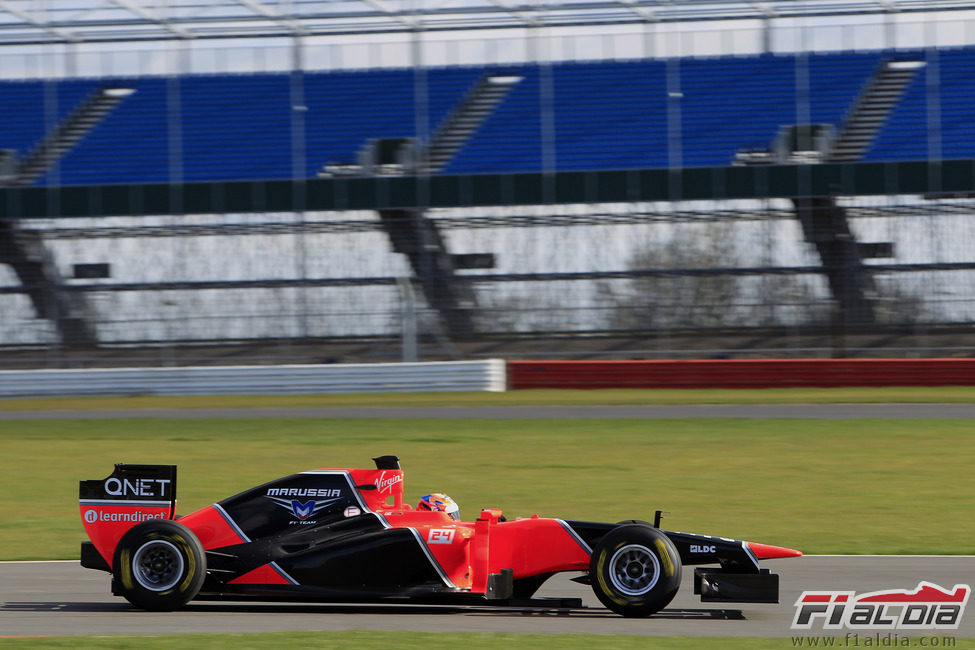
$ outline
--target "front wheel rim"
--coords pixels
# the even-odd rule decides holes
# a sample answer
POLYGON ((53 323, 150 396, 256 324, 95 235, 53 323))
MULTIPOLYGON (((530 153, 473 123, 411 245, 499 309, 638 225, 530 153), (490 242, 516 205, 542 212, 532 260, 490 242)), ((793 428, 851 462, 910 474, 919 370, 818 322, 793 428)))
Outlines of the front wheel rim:
POLYGON ((615 589, 628 596, 641 596, 647 594, 657 584, 660 574, 660 562, 656 555, 643 545, 631 544, 622 547, 615 552, 609 562, 609 577, 615 589))
POLYGON ((132 560, 133 573, 136 580, 141 586, 148 590, 158 592, 165 591, 172 588, 179 582, 184 570, 184 560, 182 554, 174 544, 165 540, 155 540, 142 545, 136 552, 132 560))

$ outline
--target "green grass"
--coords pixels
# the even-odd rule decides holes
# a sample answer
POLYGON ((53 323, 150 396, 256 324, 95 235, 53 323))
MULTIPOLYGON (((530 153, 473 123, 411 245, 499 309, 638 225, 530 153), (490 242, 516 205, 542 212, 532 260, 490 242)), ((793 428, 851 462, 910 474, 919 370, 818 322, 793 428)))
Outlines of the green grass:
POLYGON ((706 419, 536 420, 172 419, 0 421, 0 559, 76 559, 83 531, 77 506, 77 481, 108 476, 115 462, 179 464, 179 512, 186 513, 269 479, 313 467, 366 467, 374 455, 399 454, 407 471, 407 497, 412 500, 429 491, 446 491, 461 503, 462 514, 471 519, 484 506, 501 506, 508 516, 533 514, 606 521, 650 517, 653 509, 667 510, 664 527, 795 547, 809 553, 975 553, 971 505, 975 499, 973 426, 968 420, 788 420, 706 419))
MULTIPOLYGON (((258 634, 196 634, 159 636, 65 637, 49 637, 22 639, 0 639, 0 648, 75 648, 81 646, 94 650, 123 648, 164 649, 175 647, 207 649, 228 647, 258 650, 297 647, 326 647, 338 649, 365 650, 415 649, 420 650, 453 650, 460 647, 470 650, 485 650, 499 648, 581 650, 611 647, 617 650, 636 650, 716 648, 731 650, 772 650, 797 647, 792 638, 631 636, 509 634, 505 633, 418 633, 352 630, 337 632, 281 632, 258 634)), ((908 641, 908 647, 930 647, 936 639, 939 647, 951 647, 963 650, 975 648, 975 639, 954 639, 950 646, 944 642, 952 635, 931 634, 924 637, 925 646, 919 638, 910 639, 898 634, 898 642, 908 641)), ((869 635, 872 647, 878 645, 872 633, 860 632, 859 643, 864 645, 869 635)), ((836 647, 845 647, 842 635, 837 641, 836 647)))
POLYGON ((501 393, 409 393, 322 395, 290 395, 166 396, 45 398, 0 400, 0 410, 135 408, 199 408, 320 407, 402 405, 416 406, 610 404, 749 404, 774 403, 975 403, 975 387, 889 387, 881 388, 728 390, 641 390, 631 389, 581 390, 526 390, 501 393))

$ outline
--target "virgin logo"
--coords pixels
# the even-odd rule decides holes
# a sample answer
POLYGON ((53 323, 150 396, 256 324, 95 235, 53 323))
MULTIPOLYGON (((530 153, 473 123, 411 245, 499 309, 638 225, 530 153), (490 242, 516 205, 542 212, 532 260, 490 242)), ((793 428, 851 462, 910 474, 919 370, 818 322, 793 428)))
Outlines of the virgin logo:
POLYGON ((403 475, 400 473, 394 474, 388 477, 386 475, 386 471, 383 471, 374 483, 377 489, 381 494, 389 491, 397 484, 403 482, 403 475))

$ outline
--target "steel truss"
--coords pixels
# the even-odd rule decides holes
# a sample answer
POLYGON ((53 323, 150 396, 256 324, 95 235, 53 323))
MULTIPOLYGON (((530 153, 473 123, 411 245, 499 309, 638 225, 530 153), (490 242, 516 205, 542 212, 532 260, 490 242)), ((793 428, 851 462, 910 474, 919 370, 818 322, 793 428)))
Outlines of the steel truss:
POLYGON ((568 0, 521 3, 503 0, 336 0, 328 3, 317 0, 127 0, 54 0, 44 3, 28 3, 17 0, 0 0, 0 45, 225 39, 465 30, 552 26, 587 26, 640 23, 649 24, 725 20, 771 21, 785 19, 859 15, 895 16, 901 14, 975 9, 974 2, 955 0, 824 0, 800 3, 794 0, 680 0, 568 0))
MULTIPOLYGON (((636 209, 623 214, 606 211, 596 211, 586 214, 437 216, 430 217, 440 230, 467 230, 517 228, 629 225, 660 223, 696 223, 795 220, 794 208, 782 207, 725 209, 682 209, 666 210, 636 209)), ((288 222, 205 223, 143 226, 104 226, 62 227, 56 222, 48 227, 21 227, 22 232, 35 233, 45 239, 98 239, 270 235, 349 233, 380 231, 384 229, 379 219, 355 219, 321 220, 309 219, 288 222)), ((850 219, 927 217, 934 216, 975 216, 975 200, 932 201, 906 204, 844 206, 850 219)))

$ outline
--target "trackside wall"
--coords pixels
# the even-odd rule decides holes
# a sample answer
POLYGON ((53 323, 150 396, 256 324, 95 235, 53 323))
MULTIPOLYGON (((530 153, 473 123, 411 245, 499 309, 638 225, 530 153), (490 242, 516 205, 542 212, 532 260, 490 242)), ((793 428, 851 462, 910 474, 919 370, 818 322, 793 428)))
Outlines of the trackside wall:
POLYGON ((96 395, 180 395, 495 391, 541 388, 588 389, 611 388, 743 388, 897 386, 975 386, 975 358, 952 359, 756 360, 606 361, 504 361, 500 359, 459 362, 376 364, 92 369, 0 371, 0 398, 96 395))
POLYGON ((499 359, 473 361, 381 364, 352 364, 200 367, 62 369, 0 371, 0 398, 47 396, 54 397, 88 395, 161 395, 377 393, 407 392, 505 391, 505 362, 499 359))
POLYGON ((508 389, 564 388, 569 389, 625 388, 746 388, 918 386, 975 385, 975 358, 952 359, 794 359, 639 361, 508 361, 508 389))

